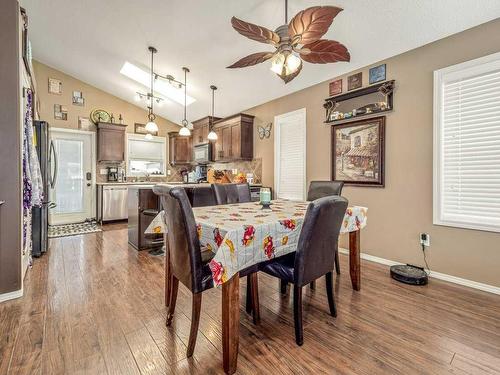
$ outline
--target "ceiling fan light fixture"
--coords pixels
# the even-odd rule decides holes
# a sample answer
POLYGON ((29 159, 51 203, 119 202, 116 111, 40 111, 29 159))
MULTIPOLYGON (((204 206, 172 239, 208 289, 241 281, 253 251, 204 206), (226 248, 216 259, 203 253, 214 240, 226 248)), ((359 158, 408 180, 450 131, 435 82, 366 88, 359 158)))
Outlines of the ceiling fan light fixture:
POLYGON ((284 63, 285 65, 285 56, 281 53, 277 53, 273 58, 271 62, 271 68, 270 68, 274 73, 278 74, 282 74, 284 63))
POLYGON ((299 68, 301 63, 301 59, 292 53, 291 53, 287 55, 285 63, 285 69, 286 75, 288 75, 296 72, 298 68, 299 68))

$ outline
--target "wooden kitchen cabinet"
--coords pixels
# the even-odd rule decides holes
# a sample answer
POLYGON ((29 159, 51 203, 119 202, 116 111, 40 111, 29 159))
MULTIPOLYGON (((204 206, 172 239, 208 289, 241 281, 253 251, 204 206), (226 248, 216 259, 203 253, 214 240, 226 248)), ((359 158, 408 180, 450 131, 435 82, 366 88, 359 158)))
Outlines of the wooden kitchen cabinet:
POLYGON ((224 161, 249 160, 253 159, 253 126, 254 116, 244 114, 240 113, 220 120, 215 123, 214 129, 218 136, 215 146, 214 159, 217 161, 224 161))
POLYGON ((171 165, 188 164, 192 162, 192 137, 181 136, 176 132, 169 132, 169 161, 171 165))
POLYGON ((98 161, 102 161, 123 162, 125 159, 125 134, 127 125, 107 123, 98 123, 97 128, 97 157, 98 161))
MULTIPOLYGON (((210 122, 213 116, 208 116, 192 122, 193 124, 192 137, 192 141, 193 147, 202 144, 209 142, 208 137, 210 122)), ((213 117, 214 122, 221 119, 218 117, 213 117)))

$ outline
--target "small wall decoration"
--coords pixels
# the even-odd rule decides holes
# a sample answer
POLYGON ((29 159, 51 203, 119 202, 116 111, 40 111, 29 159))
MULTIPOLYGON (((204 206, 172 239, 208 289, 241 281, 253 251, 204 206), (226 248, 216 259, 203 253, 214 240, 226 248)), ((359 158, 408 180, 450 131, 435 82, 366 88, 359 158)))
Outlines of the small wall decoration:
POLYGON ((84 106, 84 100, 83 95, 81 91, 73 91, 72 102, 73 105, 84 106))
POLYGON ((362 87, 362 72, 358 72, 360 73, 357 73, 348 77, 348 91, 360 88, 362 87))
POLYGON ((332 81, 329 85, 329 95, 332 96, 338 95, 342 93, 342 79, 337 79, 339 80, 332 81))
POLYGON ((66 121, 67 119, 67 107, 59 104, 54 104, 54 118, 59 120, 63 120, 66 121))
POLYGON ((373 186, 384 187, 384 161, 385 139, 385 116, 368 119, 362 120, 336 126, 332 126, 332 179, 342 181, 350 185, 373 186))
POLYGON ((371 84, 386 80, 386 64, 383 64, 369 69, 369 84, 371 84))
POLYGON ((100 122, 110 122, 110 117, 109 113, 104 110, 100 109, 94 109, 90 114, 90 118, 93 123, 97 125, 100 122))
POLYGON ((258 129, 259 137, 262 141, 265 138, 269 138, 271 134, 272 124, 273 123, 270 123, 264 126, 258 126, 258 129))
POLYGON ((150 134, 154 136, 158 136, 158 131, 154 132, 148 132, 146 129, 145 124, 135 123, 134 126, 134 133, 144 135, 150 134))
POLYGON ((89 130, 94 130, 94 127, 92 123, 88 117, 83 117, 79 116, 78 119, 78 126, 80 130, 91 131, 89 130))
POLYGON ((48 81, 48 92, 52 94, 62 95, 62 83, 60 80, 52 78, 49 78, 48 81))

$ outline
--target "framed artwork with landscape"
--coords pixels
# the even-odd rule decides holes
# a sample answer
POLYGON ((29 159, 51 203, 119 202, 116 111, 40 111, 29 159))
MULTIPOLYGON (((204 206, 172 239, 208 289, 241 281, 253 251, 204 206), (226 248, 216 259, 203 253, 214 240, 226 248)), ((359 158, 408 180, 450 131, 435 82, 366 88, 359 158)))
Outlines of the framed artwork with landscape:
POLYGON ((382 116, 363 120, 350 122, 349 123, 336 126, 332 126, 332 180, 343 181, 347 185, 371 186, 384 187, 384 165, 385 143, 385 116, 382 116))

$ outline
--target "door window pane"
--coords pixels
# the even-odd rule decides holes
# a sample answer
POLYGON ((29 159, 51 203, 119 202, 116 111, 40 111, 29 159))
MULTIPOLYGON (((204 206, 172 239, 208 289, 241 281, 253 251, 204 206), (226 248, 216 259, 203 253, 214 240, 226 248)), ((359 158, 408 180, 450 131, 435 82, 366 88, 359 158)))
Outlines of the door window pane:
POLYGON ((57 155, 58 167, 55 191, 57 205, 55 209, 56 213, 75 213, 84 211, 84 183, 83 158, 83 141, 78 140, 56 139, 55 144, 57 155))

